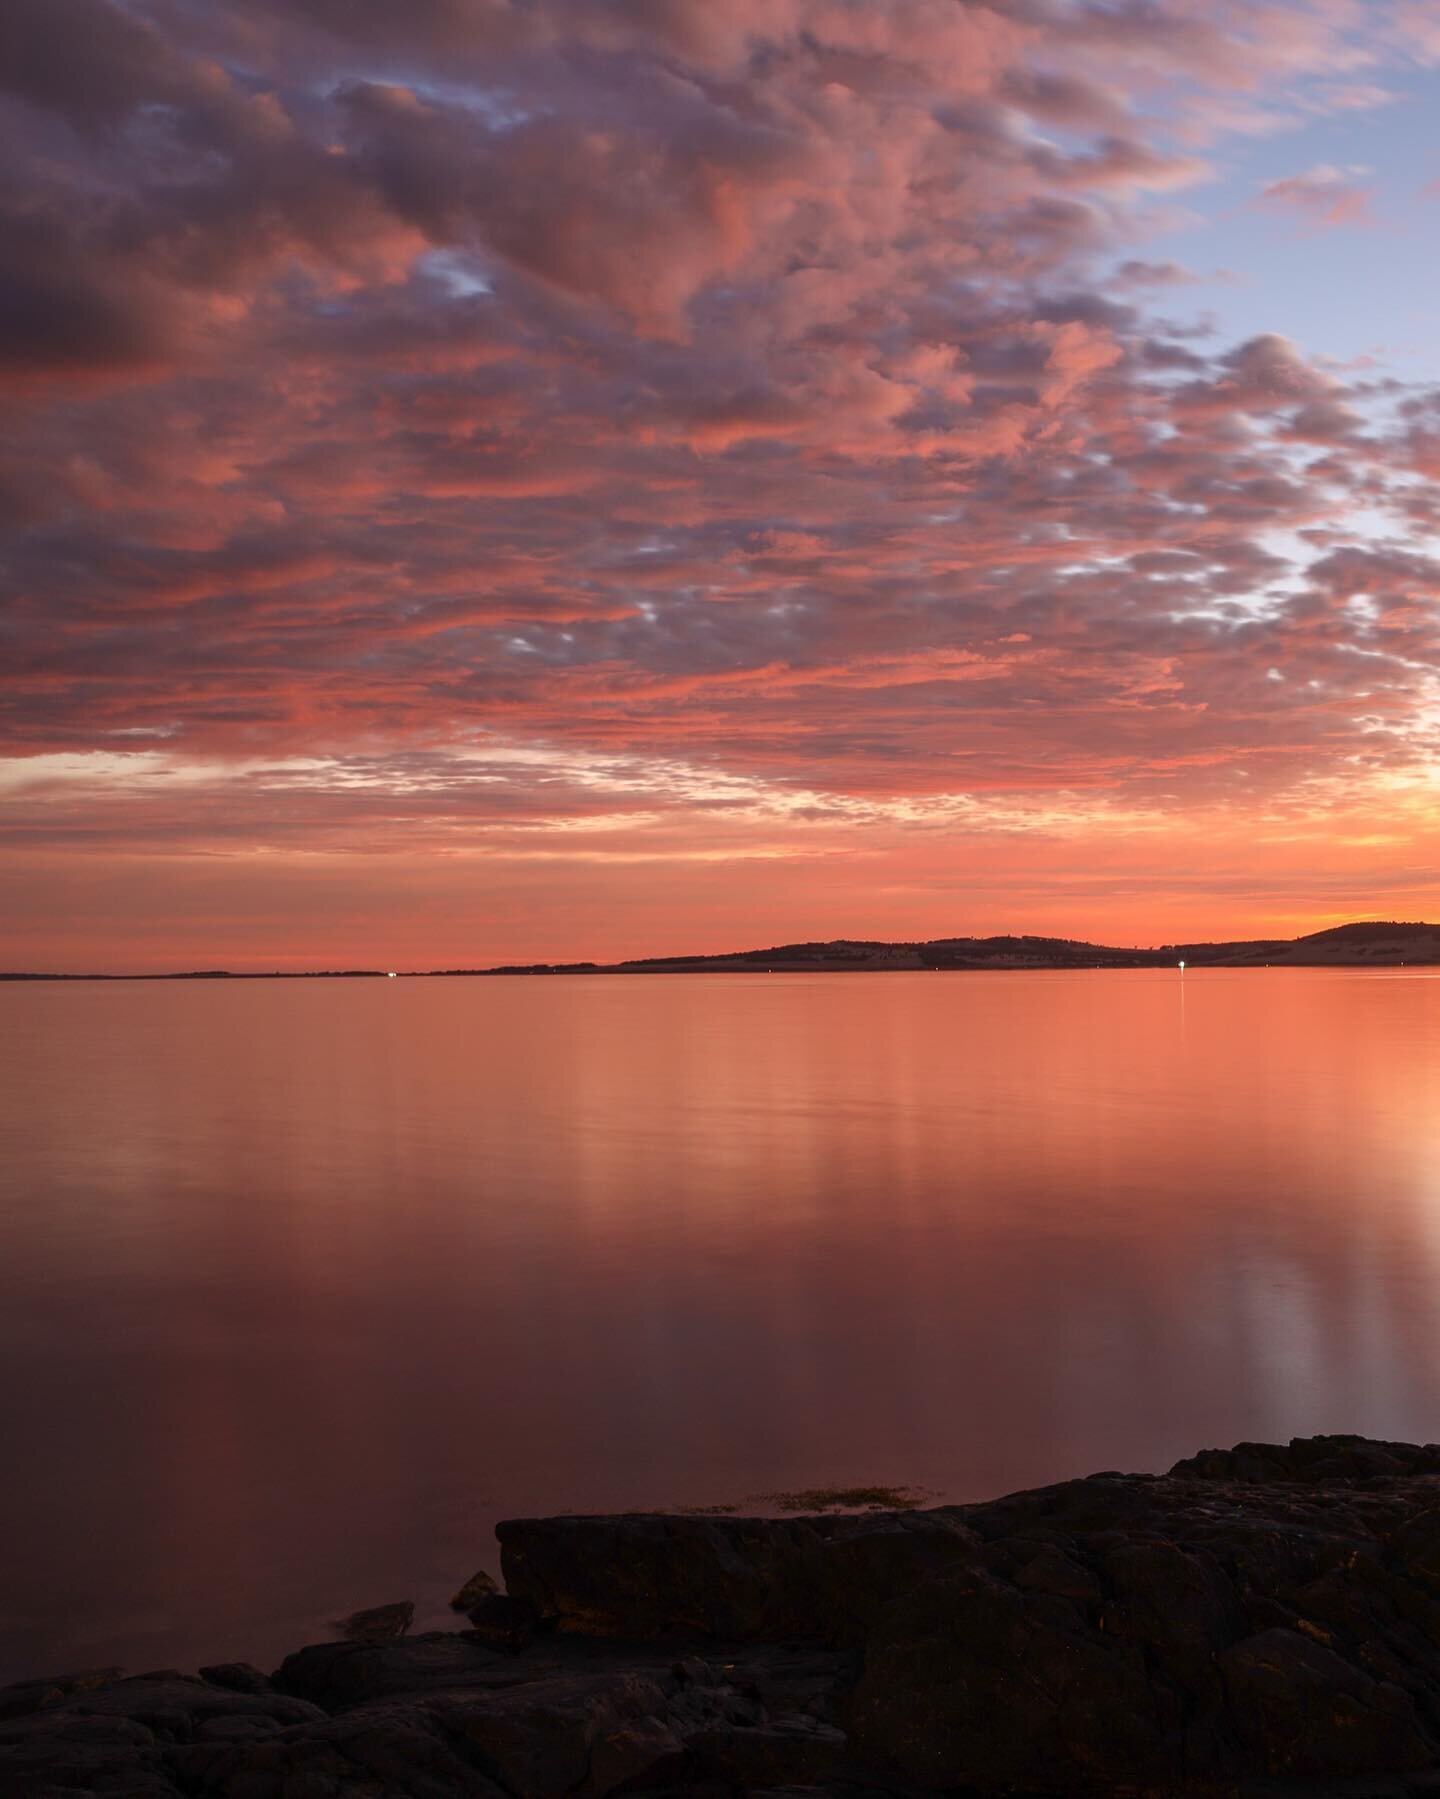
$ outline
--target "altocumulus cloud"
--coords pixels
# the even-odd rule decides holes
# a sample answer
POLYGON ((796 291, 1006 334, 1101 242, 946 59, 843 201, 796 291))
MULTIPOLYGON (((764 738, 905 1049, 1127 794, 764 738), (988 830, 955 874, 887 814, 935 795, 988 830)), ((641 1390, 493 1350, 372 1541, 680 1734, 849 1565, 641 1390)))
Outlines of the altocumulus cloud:
MULTIPOLYGON (((1227 345, 1145 308, 1184 289, 1187 271, 1144 254, 1145 238, 1201 193, 1229 137, 1389 97, 1377 83, 1436 51, 1432 10, 1411 5, 1071 4, 1064 0, 350 0, 9 0, 0 23, 0 500, 9 828, 19 846, 159 842, 166 848, 436 848, 583 825, 591 852, 680 854, 723 815, 734 846, 783 844, 786 824, 931 834, 943 824, 1049 832, 1203 806, 1287 807, 1368 782, 1408 793, 1435 750, 1438 564, 1417 543, 1433 531, 1440 401, 1425 389, 1322 366, 1279 332, 1227 345)), ((1363 218, 1364 188, 1322 166, 1269 183, 1260 201, 1321 225, 1363 218)))

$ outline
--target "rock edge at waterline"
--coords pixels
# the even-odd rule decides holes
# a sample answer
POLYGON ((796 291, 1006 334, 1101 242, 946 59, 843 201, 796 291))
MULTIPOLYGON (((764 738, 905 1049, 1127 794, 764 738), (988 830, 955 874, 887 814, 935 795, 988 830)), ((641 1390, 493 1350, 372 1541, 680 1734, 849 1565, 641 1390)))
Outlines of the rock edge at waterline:
POLYGON ((507 1593, 474 1590, 468 1630, 307 1646, 267 1676, 241 1663, 128 1677, 111 1668, 0 1689, 0 1799, 451 1799, 601 1799, 607 1794, 906 1795, 1329 1795, 1371 1799, 1440 1793, 1440 1448, 1325 1437, 1200 1453, 1160 1477, 1106 1473, 981 1504, 837 1517, 616 1516, 515 1520, 499 1526, 507 1593))

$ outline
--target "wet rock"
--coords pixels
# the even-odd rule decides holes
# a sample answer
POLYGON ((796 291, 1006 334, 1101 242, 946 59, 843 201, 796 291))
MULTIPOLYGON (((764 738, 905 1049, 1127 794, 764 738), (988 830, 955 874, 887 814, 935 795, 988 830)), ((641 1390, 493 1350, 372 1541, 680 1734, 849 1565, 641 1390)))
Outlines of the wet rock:
POLYGON ((478 1602, 487 1596, 496 1595, 499 1591, 498 1582, 483 1569, 471 1576, 449 1600, 450 1608, 460 1612, 467 1612, 478 1602))
POLYGON ((335 1621, 334 1627, 346 1640, 358 1642, 383 1642, 403 1637, 409 1629, 414 1617, 414 1603, 408 1601, 387 1604, 358 1611, 341 1620, 335 1621))

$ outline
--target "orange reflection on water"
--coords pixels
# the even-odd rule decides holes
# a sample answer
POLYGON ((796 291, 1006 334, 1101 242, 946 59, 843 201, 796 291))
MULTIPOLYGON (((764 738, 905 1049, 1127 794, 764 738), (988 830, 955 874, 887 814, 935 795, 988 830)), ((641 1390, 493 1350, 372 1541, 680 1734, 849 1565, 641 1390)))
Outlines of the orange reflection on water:
POLYGON ((0 1573, 5 1667, 272 1656, 356 1605, 411 1594, 433 1609, 489 1553, 493 1519, 512 1512, 737 1500, 763 1490, 856 1481, 909 1482, 971 1498, 1105 1466, 1157 1468, 1203 1444, 1331 1429, 1423 1437, 1438 1435, 1440 981, 1425 974, 1195 970, 1125 973, 624 978, 11 987, 0 993, 0 1105, 10 1154, 0 1211, 0 1432, 12 1451, 0 1495, 0 1531, 21 1550, 0 1573))

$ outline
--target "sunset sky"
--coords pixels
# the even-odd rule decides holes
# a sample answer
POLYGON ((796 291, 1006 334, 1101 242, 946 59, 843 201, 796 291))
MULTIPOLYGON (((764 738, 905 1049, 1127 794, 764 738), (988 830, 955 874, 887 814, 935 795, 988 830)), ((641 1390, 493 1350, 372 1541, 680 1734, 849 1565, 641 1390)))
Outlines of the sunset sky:
POLYGON ((0 968, 138 971, 182 967, 428 966, 738 948, 810 936, 914 937, 1022 928, 1127 942, 1304 931, 1352 917, 1440 917, 1440 0, 990 0, 6 0, 0 15, 0 968))

